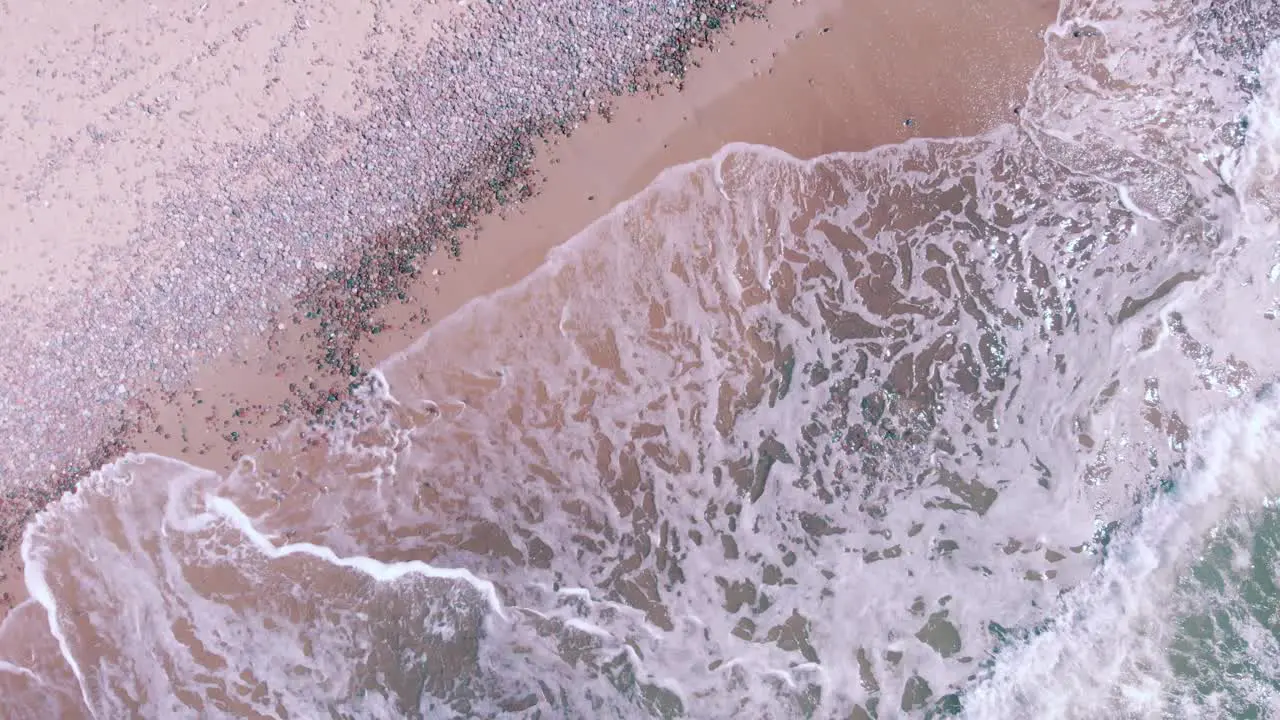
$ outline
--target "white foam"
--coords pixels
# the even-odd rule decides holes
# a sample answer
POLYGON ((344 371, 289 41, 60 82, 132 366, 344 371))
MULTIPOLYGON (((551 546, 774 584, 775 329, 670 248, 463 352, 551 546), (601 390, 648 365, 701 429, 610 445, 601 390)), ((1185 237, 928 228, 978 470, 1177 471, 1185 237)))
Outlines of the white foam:
POLYGON ((1229 178, 1239 202, 1238 209, 1247 224, 1243 230, 1273 239, 1277 236, 1276 218, 1280 215, 1280 115, 1277 111, 1280 106, 1280 40, 1268 47, 1258 63, 1259 80, 1262 90, 1250 105, 1245 116, 1249 124, 1245 145, 1229 178))
POLYGON ((81 696, 92 717, 97 718, 94 704, 90 698, 83 673, 72 651, 70 644, 59 620, 59 603, 44 577, 45 567, 43 559, 37 556, 33 541, 37 520, 28 526, 24 533, 21 548, 24 570, 24 580, 29 596, 43 607, 49 623, 49 629, 56 641, 63 658, 71 669, 80 687, 81 696))
MULTIPOLYGON (((472 301, 372 373, 359 421, 330 433, 320 466, 264 457, 192 492, 164 483, 118 491, 126 541, 88 545, 64 582, 100 582, 98 603, 124 597, 135 611, 108 628, 123 657, 171 657, 174 669, 152 669, 153 693, 197 672, 182 648, 163 635, 130 645, 119 639, 146 634, 141 608, 171 622, 182 621, 233 668, 252 667, 283 695, 300 691, 288 668, 320 667, 336 689, 356 674, 378 609, 320 583, 295 597, 309 609, 349 618, 351 635, 315 633, 263 598, 238 599, 253 610, 234 612, 184 581, 185 564, 216 563, 249 584, 270 577, 296 589, 290 555, 360 572, 400 615, 397 580, 411 576, 459 581, 483 595, 497 622, 479 650, 516 683, 552 677, 574 698, 614 692, 584 664, 565 669, 554 634, 561 625, 599 639, 595 663, 622 649, 645 682, 672 689, 691 714, 768 714, 812 681, 823 688, 822 711, 841 712, 872 697, 850 655, 864 650, 882 709, 895 707, 909 677, 927 678, 937 694, 957 689, 989 649, 988 622, 1032 624, 1094 564, 1088 554, 1070 552, 1176 455, 1174 421, 1218 407, 1225 388, 1243 388, 1220 353, 1182 354, 1233 332, 1223 346, 1252 367, 1272 352, 1255 325, 1209 314, 1205 295, 1238 278, 1231 267, 1205 268, 1198 247, 1167 252, 1161 225, 1183 209, 1155 182, 1052 144, 1087 140, 1088 122, 1108 121, 1099 143, 1144 167, 1154 163, 1142 128, 1106 112, 1104 93, 1026 112, 1020 133, 1005 127, 981 138, 924 142, 800 161, 774 148, 734 143, 708 159, 676 167, 552 253, 542 267, 512 287, 472 301), (1171 273, 1188 268, 1207 274, 1117 327, 1110 320, 1120 299, 1148 297, 1171 273), (1010 155, 1032 156, 1027 135, 1069 173, 1007 178, 1010 155), (850 197, 795 233, 821 181, 850 197), (897 389, 938 378, 936 405, 913 406, 897 389), (938 650, 917 637, 944 621, 960 641, 960 650, 938 650), (867 251, 848 250, 816 228, 821 221, 851 232, 867 251), (776 460, 755 497, 727 469, 758 472, 776 460), (466 541, 473 529, 498 534, 501 547, 489 553, 466 541), (890 436, 918 418, 929 436, 915 445, 890 436), (305 466, 313 477, 275 482, 266 470, 305 466), (791 359, 789 393, 777 389, 782 354, 791 359), (1144 322, 1163 322, 1154 345, 1144 344, 1144 322), (452 567, 375 557, 440 557, 452 567), (816 367, 839 374, 826 384, 803 377, 816 367), (411 416, 421 406, 444 410, 428 422, 411 416), (902 302, 901 312, 872 313, 871 305, 902 302), (767 440, 794 457, 765 458, 767 440), (868 434, 863 445, 849 441, 853 424, 868 434), (971 370, 977 390, 963 390, 958 379, 971 370), (551 551, 534 564, 535 541, 551 551), (989 508, 967 496, 995 497, 989 508)), ((1094 594, 1103 608, 1061 625, 1098 638, 1128 631, 1124 613, 1149 611, 1143 587, 1112 582, 1094 594)), ((994 678, 981 692, 1044 690, 1047 668, 1089 655, 1067 639, 994 678)), ((1185 556, 1157 543, 1135 542, 1113 566, 1152 581, 1185 556)), ((1101 24, 1119 50, 1106 67, 1119 78, 1144 82, 1133 26, 1101 24)), ((1157 505, 1141 531, 1183 539, 1157 505)), ((1062 62, 1041 77, 1048 104, 1072 63, 1062 62)), ((1188 484, 1176 501, 1203 509, 1219 502, 1188 484)), ((447 640, 458 630, 443 611, 421 626, 447 640)), ((1144 707, 1151 688, 1127 681, 1130 705, 1144 707)), ((1072 53, 1070 33, 1058 28, 1053 53, 1072 53)), ((1092 685, 1116 680, 1125 668, 1103 664, 1113 675, 1086 675, 1092 685)), ((1180 149, 1201 150, 1199 135, 1169 140, 1180 149)), ((58 611, 47 583, 41 601, 52 623, 58 611)), ((1247 288, 1230 297, 1233 309, 1254 299, 1247 288)), ((316 712, 307 696, 290 713, 316 712)), ((380 695, 368 707, 391 708, 380 695)))
POLYGON ((341 557, 330 548, 310 543, 289 543, 278 546, 255 528, 250 520, 231 500, 207 493, 205 500, 210 509, 226 520, 249 540, 254 547, 264 554, 274 559, 296 554, 311 556, 325 561, 335 566, 353 569, 365 574, 378 582, 394 582, 408 575, 419 575, 423 577, 463 581, 470 585, 485 598, 493 612, 504 619, 508 619, 495 587, 490 581, 483 579, 466 569, 437 567, 420 561, 385 563, 369 557, 341 557))
POLYGON ((8 673, 27 677, 32 680, 41 685, 45 684, 42 678, 28 668, 5 661, 0 659, 0 673, 8 673))
POLYGON ((592 623, 576 618, 572 618, 565 621, 565 626, 600 638, 613 639, 613 634, 592 623))
POLYGON ((966 693, 966 715, 978 719, 1002 717, 1037 717, 1045 720, 1110 716, 1168 716, 1172 696, 1165 641, 1170 630, 1170 601, 1179 576, 1197 557, 1212 530, 1233 511, 1260 507, 1280 490, 1280 400, 1272 398, 1245 412, 1232 412, 1216 419, 1196 444, 1202 467, 1181 480, 1174 493, 1157 498, 1143 513, 1136 529, 1112 542, 1111 557, 1091 579, 1065 597, 1047 629, 1021 646, 1004 650, 987 679, 966 693))

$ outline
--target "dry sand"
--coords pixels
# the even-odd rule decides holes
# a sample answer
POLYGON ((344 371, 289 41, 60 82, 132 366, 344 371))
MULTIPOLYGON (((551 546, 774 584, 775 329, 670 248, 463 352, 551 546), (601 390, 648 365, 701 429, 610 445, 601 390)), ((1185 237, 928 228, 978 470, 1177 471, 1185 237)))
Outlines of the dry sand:
MULTIPOLYGON (((430 324, 474 298, 513 283, 539 265, 549 250, 646 185, 662 168, 708 156, 729 141, 768 143, 803 157, 841 150, 860 150, 914 136, 937 137, 973 134, 1011 119, 1042 49, 1041 32, 1052 20, 1057 3, 992 0, 947 5, 915 0, 873 6, 836 0, 774 3, 767 22, 747 23, 730 31, 717 51, 705 56, 680 93, 669 91, 656 98, 629 96, 616 102, 609 123, 596 118, 539 155, 533 166, 542 192, 501 216, 488 217, 457 259, 438 252, 424 267, 406 299, 379 312, 385 329, 358 347, 365 364, 377 363, 411 344, 430 324)), ((316 384, 321 391, 338 380, 313 366, 313 326, 286 324, 265 336, 246 337, 238 350, 197 371, 189 389, 164 397, 146 397, 147 421, 128 440, 135 449, 177 457, 202 467, 226 470, 238 456, 270 440, 298 410, 283 410, 294 396, 289 387, 316 384)), ((5 598, 0 611, 24 599, 15 547, 0 559, 5 598)))

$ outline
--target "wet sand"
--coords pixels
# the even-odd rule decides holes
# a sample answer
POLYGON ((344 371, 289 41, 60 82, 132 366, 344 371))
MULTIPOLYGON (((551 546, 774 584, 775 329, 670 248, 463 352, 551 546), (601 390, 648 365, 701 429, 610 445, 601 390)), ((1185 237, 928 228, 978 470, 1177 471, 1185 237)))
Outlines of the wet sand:
MULTIPOLYGON (((856 151, 913 137, 965 136, 1015 119, 1014 111, 1042 49, 1040 33, 1053 18, 1056 4, 989 0, 941 9, 921 0, 869 9, 836 0, 773 4, 767 21, 746 23, 726 33, 717 50, 704 56, 679 93, 668 90, 659 97, 627 96, 616 101, 607 123, 596 117, 537 156, 533 168, 540 192, 504 214, 484 219, 478 232, 464 241, 460 257, 438 252, 424 264, 403 301, 378 311, 379 332, 362 340, 357 350, 363 364, 370 367, 412 344, 425 329, 469 300, 515 282, 540 264, 548 251, 645 186, 664 168, 704 157, 731 141, 767 143, 804 158, 834 151, 856 151)), ((202 467, 223 470, 276 435, 281 425, 302 415, 292 404, 296 387, 340 390, 342 380, 315 367, 314 324, 283 322, 266 337, 244 337, 242 346, 197 372, 188 390, 141 399, 143 421, 124 439, 129 447, 179 458, 202 467)), ((15 546, 0 559, 2 612, 25 598, 15 546)))

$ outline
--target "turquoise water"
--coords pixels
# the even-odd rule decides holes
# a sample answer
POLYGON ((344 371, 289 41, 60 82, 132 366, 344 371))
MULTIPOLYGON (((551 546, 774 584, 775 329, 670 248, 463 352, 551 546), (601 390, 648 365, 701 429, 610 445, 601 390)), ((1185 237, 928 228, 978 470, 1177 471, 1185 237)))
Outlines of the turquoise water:
POLYGON ((1280 695, 1280 677, 1275 673, 1280 654, 1280 589, 1277 584, 1280 543, 1280 511, 1270 502, 1265 509, 1241 512, 1215 529, 1196 563, 1179 578, 1172 619, 1175 629, 1169 643, 1169 660, 1183 699, 1195 705, 1212 708, 1223 715, 1236 718, 1269 718, 1280 695))

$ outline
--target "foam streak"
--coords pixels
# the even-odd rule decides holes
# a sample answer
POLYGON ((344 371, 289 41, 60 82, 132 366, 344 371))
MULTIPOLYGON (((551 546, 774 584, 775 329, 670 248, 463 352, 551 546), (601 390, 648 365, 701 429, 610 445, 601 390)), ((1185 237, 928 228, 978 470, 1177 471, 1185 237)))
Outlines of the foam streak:
POLYGON ((208 494, 205 501, 212 511, 229 522, 238 530, 258 549, 270 558, 276 559, 295 554, 309 555, 326 561, 336 566, 357 570, 380 582, 392 582, 408 575, 415 574, 427 577, 462 581, 469 584, 486 598, 491 609, 504 620, 508 619, 495 586, 489 581, 479 577, 468 570, 460 568, 441 568, 419 561, 387 563, 365 556, 341 557, 330 548, 310 543, 293 543, 277 546, 256 528, 240 508, 228 499, 208 494))
POLYGON ((58 605, 53 593, 44 576, 44 563, 33 555, 33 529, 37 526, 33 522, 24 533, 21 551, 24 569, 24 580, 30 597, 44 608, 48 618, 50 630, 58 644, 60 651, 77 679, 83 701, 91 717, 98 718, 90 699, 83 673, 71 650, 69 642, 58 621, 58 605))
POLYGON ((41 677, 29 669, 6 661, 0 660, 0 673, 7 673, 29 677, 36 682, 41 685, 45 684, 41 677))

